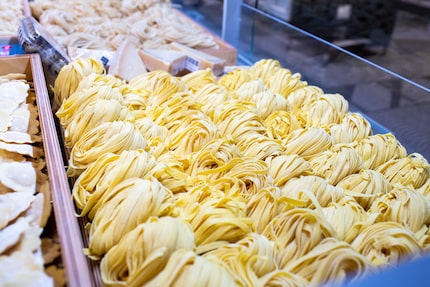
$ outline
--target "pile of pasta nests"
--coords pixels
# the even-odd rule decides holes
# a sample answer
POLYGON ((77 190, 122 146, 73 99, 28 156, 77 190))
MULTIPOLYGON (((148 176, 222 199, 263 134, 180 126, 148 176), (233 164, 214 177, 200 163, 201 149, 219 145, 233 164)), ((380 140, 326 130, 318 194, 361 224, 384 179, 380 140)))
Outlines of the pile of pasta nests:
POLYGON ((77 178, 71 193, 81 215, 90 220, 88 256, 99 261, 104 286, 314 286, 322 284, 334 285, 358 279, 424 255, 430 250, 430 194, 429 163, 418 153, 409 154, 393 134, 372 134, 371 125, 361 114, 349 112, 348 102, 339 94, 329 94, 301 79, 301 75, 281 66, 277 60, 262 59, 250 67, 240 67, 217 78, 208 70, 201 70, 177 78, 163 71, 154 71, 137 76, 128 83, 105 73, 102 63, 92 59, 79 59, 62 68, 54 86, 56 113, 64 132, 65 143, 70 153, 67 175, 77 178))
POLYGON ((128 38, 138 50, 161 48, 165 47, 172 42, 177 42, 196 49, 211 48, 218 48, 217 44, 210 34, 197 28, 183 17, 179 17, 172 5, 170 0, 157 1, 151 0, 102 0, 95 1, 75 0, 36 0, 29 3, 32 14, 40 23, 60 44, 66 48, 70 47, 114 51, 128 38))
POLYGON ((21 17, 24 14, 23 9, 23 0, 0 0, 0 17, 1 21, 0 30, 0 36, 10 36, 17 35, 21 17))

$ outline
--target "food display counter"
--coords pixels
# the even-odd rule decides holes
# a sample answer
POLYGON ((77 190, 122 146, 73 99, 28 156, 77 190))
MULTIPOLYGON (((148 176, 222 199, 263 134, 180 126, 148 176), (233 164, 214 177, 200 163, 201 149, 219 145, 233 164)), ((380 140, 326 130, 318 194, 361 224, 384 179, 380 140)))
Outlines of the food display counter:
MULTIPOLYGON (((232 45, 228 35, 219 36, 167 1, 105 1, 101 2, 38 0, 28 2, 28 16, 39 24, 38 34, 53 37, 44 45, 32 46, 31 38, 19 36, 25 54, 0 57, 0 85, 11 77, 33 83, 38 116, 29 122, 39 124, 39 133, 32 134, 34 150, 44 155, 33 158, 6 142, 14 128, 2 119, 12 117, 5 112, 1 112, 0 155, 10 155, 0 161, 0 168, 12 158, 27 159, 42 174, 29 192, 31 196, 44 195, 43 211, 34 242, 43 242, 30 250, 38 262, 36 277, 47 286, 339 286, 367 281, 409 264, 425 264, 430 250, 430 166, 426 157, 406 147, 398 137, 358 110, 345 89, 336 91, 329 77, 312 78, 307 76, 307 69, 317 69, 311 65, 301 68, 292 61, 268 57, 244 63, 243 44, 232 45), (52 43, 67 56, 59 69, 46 69, 53 57, 44 49, 52 43), (159 18, 142 18, 148 10, 159 18), (61 7, 64 3, 75 8, 61 7)), ((13 186, 0 174, 0 215, 0 223, 7 222, 0 230, 0 238, 17 237, 7 227, 20 222, 17 213, 25 217, 28 212, 16 212, 5 203, 8 197, 21 191, 19 187, 13 186)), ((0 286, 33 286, 16 274, 8 275, 0 270, 0 286)), ((0 249, 0 262, 13 262, 21 243, 14 243, 13 248, 0 249)), ((0 93, 1 101, 8 102, 10 93, 0 93)), ((231 27, 234 36, 246 36, 231 27)), ((232 23, 226 15, 224 23, 232 23)))

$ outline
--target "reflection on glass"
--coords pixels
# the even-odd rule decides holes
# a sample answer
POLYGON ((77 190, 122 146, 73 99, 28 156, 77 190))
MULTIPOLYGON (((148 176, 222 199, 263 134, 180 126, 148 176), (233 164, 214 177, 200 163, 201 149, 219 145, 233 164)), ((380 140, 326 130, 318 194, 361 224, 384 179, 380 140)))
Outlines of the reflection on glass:
MULTIPOLYGON (((417 7, 407 1, 357 0, 330 1, 310 0, 245 0, 242 7, 241 18, 237 20, 240 26, 239 53, 239 64, 251 64, 262 58, 271 58, 279 60, 283 66, 302 74, 303 79, 331 93, 336 92, 341 93, 349 102, 351 111, 359 111, 372 119, 378 131, 388 130, 394 133, 410 152, 419 152, 430 159, 430 64, 430 12, 430 7, 417 7)), ((193 13, 200 15, 198 20, 220 36, 222 17, 222 0, 202 0, 193 13)))

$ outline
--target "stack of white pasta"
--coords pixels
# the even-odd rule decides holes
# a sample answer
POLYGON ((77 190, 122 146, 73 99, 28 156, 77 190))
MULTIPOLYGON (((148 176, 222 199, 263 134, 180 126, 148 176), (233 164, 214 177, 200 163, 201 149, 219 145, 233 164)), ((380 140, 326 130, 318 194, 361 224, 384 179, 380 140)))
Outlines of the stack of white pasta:
POLYGON ((40 129, 36 104, 36 95, 23 74, 8 74, 0 77, 0 236, 0 286, 54 286, 54 280, 47 273, 52 276, 58 275, 62 276, 62 270, 58 270, 55 265, 51 264, 59 254, 59 247, 54 238, 41 238, 43 230, 47 223, 51 212, 51 198, 40 129))
POLYGON ((18 29, 20 24, 20 20, 24 13, 23 10, 23 0, 0 0, 0 36, 13 36, 18 34, 18 29))
POLYGON ((77 178, 72 194, 81 216, 87 216, 91 222, 89 244, 86 253, 92 258, 101 260, 101 276, 105 286, 313 286, 323 284, 338 284, 365 276, 425 254, 430 250, 429 167, 427 160, 417 153, 409 154, 392 134, 373 134, 369 122, 359 114, 349 112, 348 103, 340 94, 328 94, 302 80, 300 75, 280 66, 277 60, 264 59, 247 68, 239 68, 217 79, 209 70, 202 70, 178 78, 162 71, 155 71, 140 75, 127 83, 104 73, 102 64, 92 59, 79 59, 64 67, 55 83, 55 98, 60 108, 56 113, 64 130, 65 142, 70 151, 68 174, 77 178))
POLYGON ((199 30, 183 18, 179 17, 169 0, 156 1, 152 0, 125 0, 121 1, 115 0, 94 0, 90 1, 82 0, 37 0, 30 2, 31 13, 56 40, 66 48, 71 47, 115 51, 127 38, 139 49, 160 48, 172 42, 177 42, 196 49, 205 48, 216 48, 217 44, 209 33, 199 30))

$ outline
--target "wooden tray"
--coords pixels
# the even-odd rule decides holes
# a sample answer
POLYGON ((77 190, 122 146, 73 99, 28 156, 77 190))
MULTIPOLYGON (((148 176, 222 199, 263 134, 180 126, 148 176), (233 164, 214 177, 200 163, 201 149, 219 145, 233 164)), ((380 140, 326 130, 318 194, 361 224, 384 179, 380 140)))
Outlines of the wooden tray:
POLYGON ((28 54, 0 58, 0 75, 12 73, 21 73, 26 75, 29 82, 33 82, 35 91, 41 131, 48 173, 55 219, 58 236, 60 241, 62 261, 65 269, 68 285, 73 287, 90 286, 94 285, 90 272, 87 259, 83 251, 83 246, 82 237, 76 216, 69 185, 65 172, 65 167, 54 120, 49 97, 43 72, 42 63, 38 54, 28 54))

